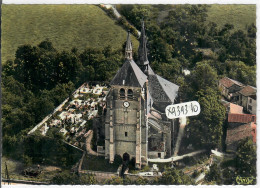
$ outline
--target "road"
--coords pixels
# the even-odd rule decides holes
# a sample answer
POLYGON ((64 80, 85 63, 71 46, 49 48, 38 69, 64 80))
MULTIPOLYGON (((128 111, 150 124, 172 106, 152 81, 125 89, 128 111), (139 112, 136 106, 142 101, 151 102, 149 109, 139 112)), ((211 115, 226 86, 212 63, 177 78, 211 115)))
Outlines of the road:
MULTIPOLYGON (((110 9, 112 9, 114 14, 115 14, 115 15, 118 20, 121 16, 121 15, 117 10, 115 6, 116 5, 112 5, 108 4, 109 5, 103 5, 108 9, 112 8, 110 9)), ((134 26, 130 23, 127 21, 130 25, 132 25, 137 31, 139 37, 141 34, 141 32, 134 27, 136 26, 134 26)))
POLYGON ((200 150, 198 151, 197 151, 187 154, 180 156, 175 156, 165 159, 155 158, 157 159, 148 159, 148 162, 153 162, 164 163, 168 162, 177 161, 182 159, 186 157, 189 157, 194 156, 201 153, 205 152, 207 150, 200 150))

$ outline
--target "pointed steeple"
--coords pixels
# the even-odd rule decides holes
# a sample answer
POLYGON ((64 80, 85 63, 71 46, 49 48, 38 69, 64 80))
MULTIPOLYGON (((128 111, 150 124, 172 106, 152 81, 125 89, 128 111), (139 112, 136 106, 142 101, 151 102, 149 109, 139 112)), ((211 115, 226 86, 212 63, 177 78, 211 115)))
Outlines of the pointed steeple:
POLYGON ((147 42, 145 34, 144 22, 142 19, 141 24, 142 26, 141 31, 140 42, 138 52, 138 62, 139 66, 141 66, 148 65, 149 63, 147 56, 147 49, 146 44, 147 42))
POLYGON ((125 52, 125 59, 130 60, 134 59, 133 58, 132 53, 132 43, 130 37, 130 31, 128 31, 127 39, 126 43, 125 52))

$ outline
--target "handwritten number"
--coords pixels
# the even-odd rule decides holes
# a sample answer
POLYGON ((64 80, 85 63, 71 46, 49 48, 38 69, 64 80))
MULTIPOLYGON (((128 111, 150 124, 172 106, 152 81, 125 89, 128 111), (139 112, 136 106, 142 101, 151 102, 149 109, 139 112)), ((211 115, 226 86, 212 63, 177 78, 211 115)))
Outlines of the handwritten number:
POLYGON ((185 105, 185 116, 188 112, 187 105, 185 105))
POLYGON ((168 117, 169 115, 170 114, 174 114, 174 116, 176 116, 175 107, 171 107, 173 108, 168 108, 168 117))
POLYGON ((178 113, 178 117, 180 114, 180 108, 181 107, 177 106, 178 113))

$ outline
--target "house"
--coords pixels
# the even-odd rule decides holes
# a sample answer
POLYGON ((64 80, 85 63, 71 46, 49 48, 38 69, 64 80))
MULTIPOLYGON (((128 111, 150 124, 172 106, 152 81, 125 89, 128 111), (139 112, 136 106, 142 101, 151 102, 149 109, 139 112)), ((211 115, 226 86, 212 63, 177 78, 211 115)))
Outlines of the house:
POLYGON ((226 150, 231 151, 236 151, 238 146, 239 142, 245 138, 250 137, 251 137, 254 143, 256 143, 256 124, 252 122, 245 124, 232 128, 234 129, 229 129, 227 130, 226 145, 226 150))
POLYGON ((256 88, 248 85, 248 86, 245 87, 238 92, 239 96, 238 104, 239 104, 243 107, 245 111, 250 113, 252 114, 256 114, 256 90, 257 92, 256 88))
POLYGON ((238 96, 237 92, 241 90, 244 86, 243 84, 235 80, 231 79, 227 77, 225 77, 220 80, 219 81, 219 87, 223 96, 229 101, 234 101, 234 102, 238 101, 238 96))
POLYGON ((221 102, 226 108, 228 115, 229 113, 234 114, 243 114, 243 107, 233 103, 222 100, 221 101, 221 102))
POLYGON ((245 138, 250 137, 252 138, 254 143, 256 143, 256 117, 255 115, 247 114, 243 114, 229 113, 228 116, 228 125, 226 137, 226 150, 232 151, 236 151, 239 142, 245 138))

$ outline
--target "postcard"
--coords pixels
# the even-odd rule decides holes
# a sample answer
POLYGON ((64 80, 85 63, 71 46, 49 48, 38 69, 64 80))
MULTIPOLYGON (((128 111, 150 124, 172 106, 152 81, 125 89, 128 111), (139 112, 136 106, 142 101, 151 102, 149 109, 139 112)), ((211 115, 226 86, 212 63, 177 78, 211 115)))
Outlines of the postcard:
POLYGON ((256 4, 172 4, 167 4, 1 4, 1 47, 2 141, 2 185, 257 185, 256 167, 257 92, 256 77, 256 4))

